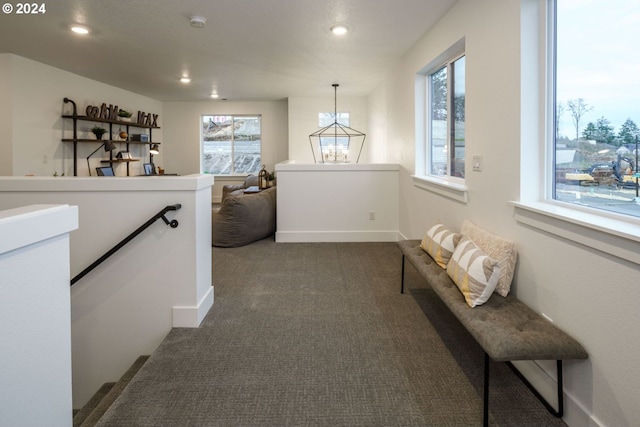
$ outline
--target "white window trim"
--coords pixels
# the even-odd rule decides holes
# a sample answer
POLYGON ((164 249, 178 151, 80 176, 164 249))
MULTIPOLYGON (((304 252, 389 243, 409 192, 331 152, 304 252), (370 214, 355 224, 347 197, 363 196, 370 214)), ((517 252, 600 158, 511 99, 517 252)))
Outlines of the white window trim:
POLYGON ((552 58, 547 33, 547 23, 552 13, 550 0, 528 0, 522 2, 521 45, 521 91, 521 179, 520 200, 511 203, 514 207, 514 217, 518 222, 609 255, 640 265, 640 220, 591 208, 583 208, 552 199, 549 166, 552 161, 551 145, 553 129, 547 125, 553 118, 553 110, 547 100, 552 99, 553 92, 550 62, 552 58), (541 173, 531 173, 532 169, 541 173), (530 84, 537 81, 538 85, 530 84))
POLYGON ((566 207, 559 203, 541 202, 512 202, 514 208, 514 218, 521 223, 599 251, 631 262, 640 265, 640 224, 635 224, 623 219, 605 218, 600 214, 582 212, 572 207, 566 207))

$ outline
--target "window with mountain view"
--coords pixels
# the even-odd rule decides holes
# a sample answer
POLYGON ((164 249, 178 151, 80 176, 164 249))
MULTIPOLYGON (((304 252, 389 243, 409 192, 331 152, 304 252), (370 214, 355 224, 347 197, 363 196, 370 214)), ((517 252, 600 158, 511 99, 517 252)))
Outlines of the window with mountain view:
POLYGON ((640 2, 629 0, 595 1, 573 0, 555 0, 556 33, 550 35, 555 42, 555 90, 553 126, 555 159, 552 178, 554 199, 590 208, 640 217, 640 201, 638 193, 638 176, 640 105, 640 57, 637 53, 640 36, 640 2))
POLYGON ((202 127, 201 131, 202 167, 202 172, 206 174, 225 175, 239 175, 258 174, 261 168, 261 116, 257 115, 203 115, 201 121, 202 127))

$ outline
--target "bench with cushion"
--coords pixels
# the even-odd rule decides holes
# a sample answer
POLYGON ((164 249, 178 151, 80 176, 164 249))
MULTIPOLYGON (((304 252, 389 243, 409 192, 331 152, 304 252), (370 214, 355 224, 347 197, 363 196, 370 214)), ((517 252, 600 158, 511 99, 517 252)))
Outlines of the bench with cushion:
MULTIPOLYGON (((461 235, 454 233, 453 240, 460 242, 471 236, 478 245, 491 245, 499 266, 498 275, 509 282, 500 289, 492 293, 485 302, 475 306, 466 299, 466 281, 462 286, 463 290, 451 279, 449 270, 455 270, 456 266, 448 265, 456 260, 456 253, 451 246, 447 254, 447 248, 441 247, 430 239, 401 241, 397 244, 403 253, 401 291, 404 292, 405 259, 409 261, 482 348, 485 353, 484 392, 484 425, 488 426, 489 378, 489 359, 507 362, 521 360, 556 360, 557 376, 558 410, 553 408, 509 362, 510 366, 541 401, 549 411, 559 418, 563 416, 562 360, 588 358, 587 352, 577 341, 535 312, 508 292, 515 262, 514 249, 510 250, 499 237, 497 246, 491 235, 466 220, 461 235), (498 291, 507 295, 502 296, 498 291)), ((491 252, 491 247, 485 246, 486 251, 491 252)), ((473 293, 473 285, 468 285, 473 293)))

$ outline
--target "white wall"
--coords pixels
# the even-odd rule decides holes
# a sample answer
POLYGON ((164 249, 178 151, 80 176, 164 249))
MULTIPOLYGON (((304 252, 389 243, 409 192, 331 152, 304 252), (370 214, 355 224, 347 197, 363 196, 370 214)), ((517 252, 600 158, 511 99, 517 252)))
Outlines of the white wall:
MULTIPOLYGON (((320 129, 318 121, 318 113, 335 112, 334 96, 329 97, 290 97, 288 123, 289 130, 288 153, 288 159, 293 160, 300 164, 312 164, 314 161, 309 139, 310 134, 320 129)), ((337 106, 338 112, 350 112, 350 127, 363 133, 367 134, 367 120, 368 114, 366 97, 341 96, 338 87, 337 106)), ((359 163, 369 163, 369 135, 366 137, 359 163)))
MULTIPOLYGON (((10 102, 0 106, 0 113, 4 109, 11 119, 9 128, 0 131, 0 147, 10 147, 10 168, 6 161, 0 161, 0 175, 17 176, 32 174, 40 176, 51 176, 55 173, 73 176, 73 144, 61 142, 62 137, 70 138, 72 134, 72 121, 62 119, 61 114, 72 114, 71 104, 63 104, 65 96, 76 102, 79 114, 84 116, 87 105, 112 104, 136 113, 140 111, 159 114, 158 125, 164 127, 164 119, 161 102, 12 54, 0 54, 0 95, 6 95, 3 86, 9 85, 10 102)), ((99 143, 78 143, 78 176, 88 176, 86 157, 100 145, 99 143)), ((143 159, 131 164, 131 175, 142 174, 142 165, 148 158, 148 146, 131 144, 130 149, 134 157, 143 159)), ((162 143, 160 154, 154 157, 154 164, 163 166, 163 152, 168 144, 163 139, 163 129, 154 129, 152 137, 162 143)), ((108 158, 101 149, 91 159, 91 168, 99 167, 101 158, 108 158)), ((79 127, 86 135, 94 124, 90 122, 79 122, 79 127)), ((114 165, 117 175, 125 175, 126 164, 114 165)), ((119 144, 119 150, 125 150, 124 144, 119 144)), ((90 133, 84 137, 94 138, 90 133)))
POLYGON ((276 165, 278 177, 277 206, 278 204, 276 242, 310 242, 398 241, 398 207, 398 166, 391 164, 298 164, 293 161, 276 165))
MULTIPOLYGON (((440 219, 451 228, 459 229, 463 219, 468 218, 484 228, 518 242, 519 258, 514 284, 514 293, 535 310, 547 314, 559 326, 581 342, 590 354, 588 361, 565 362, 566 422, 572 426, 601 425, 611 427, 637 424, 640 416, 637 398, 640 394, 640 358, 640 342, 637 331, 640 315, 636 302, 640 299, 639 266, 517 223, 510 201, 520 200, 520 173, 541 173, 533 164, 521 159, 520 5, 538 1, 507 2, 499 0, 459 0, 443 18, 404 58, 393 75, 370 97, 370 117, 388 117, 386 138, 371 149, 378 153, 386 153, 386 161, 401 163, 399 205, 400 233, 409 238, 421 238, 428 227, 440 219), (466 44, 466 164, 474 154, 483 154, 484 168, 482 172, 467 171, 468 203, 460 203, 414 186, 411 178, 415 161, 415 118, 414 84, 416 72, 464 36, 466 44)), ((544 385, 550 381, 540 375, 531 379, 544 385)), ((547 363, 540 363, 546 370, 552 371, 547 363)))
MULTIPOLYGON (((165 169, 169 172, 184 174, 193 173, 200 173, 200 160, 201 152, 200 143, 201 115, 248 114, 260 114, 262 118, 262 162, 269 171, 273 171, 276 163, 286 160, 288 155, 287 150, 288 137, 287 128, 287 101, 267 102, 240 102, 212 101, 210 102, 164 102, 165 120, 165 126, 164 137, 173 143, 168 145, 165 151, 165 169)), ((214 201, 219 201, 224 183, 239 183, 242 179, 235 178, 217 177, 213 190, 212 197, 214 201)))
POLYGON ((2 379, 0 383, 0 426, 33 426, 37 425, 72 426, 71 334, 69 272, 69 233, 78 227, 78 207, 38 205, 0 211, 0 319, 3 327, 0 332, 2 379))
POLYGON ((0 210, 38 203, 75 205, 79 207, 79 229, 70 234, 70 276, 75 276, 168 205, 181 204, 181 210, 166 213, 167 220, 178 219, 179 227, 171 228, 160 219, 71 287, 71 321, 73 368, 73 408, 80 408, 103 383, 117 380, 138 356, 152 353, 172 327, 197 327, 213 303, 213 292, 211 276, 211 195, 212 175, 196 175, 175 177, 101 177, 0 177, 0 210))

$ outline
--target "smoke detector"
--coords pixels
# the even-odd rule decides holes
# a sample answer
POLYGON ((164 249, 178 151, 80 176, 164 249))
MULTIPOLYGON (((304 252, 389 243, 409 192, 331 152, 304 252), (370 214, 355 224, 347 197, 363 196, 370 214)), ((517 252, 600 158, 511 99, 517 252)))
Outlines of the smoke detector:
POLYGON ((199 16, 192 16, 190 19, 190 25, 193 27, 198 28, 202 28, 205 26, 206 22, 206 18, 199 16))

